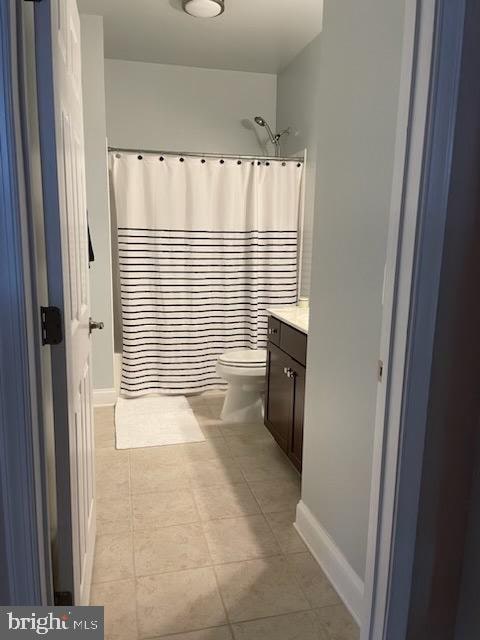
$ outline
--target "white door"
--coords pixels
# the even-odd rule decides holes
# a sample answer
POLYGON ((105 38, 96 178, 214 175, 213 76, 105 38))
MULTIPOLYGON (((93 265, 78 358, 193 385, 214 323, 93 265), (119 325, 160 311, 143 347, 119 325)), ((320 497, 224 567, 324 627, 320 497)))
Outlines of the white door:
POLYGON ((58 601, 80 605, 88 604, 93 563, 95 535, 94 453, 89 319, 90 315, 88 267, 88 248, 84 152, 81 69, 80 22, 75 0, 47 0, 36 5, 35 14, 37 41, 37 87, 40 109, 40 129, 50 304, 60 308, 64 322, 64 335, 62 343, 51 347, 55 422, 57 508, 58 518, 54 556, 55 591, 62 593, 58 601))

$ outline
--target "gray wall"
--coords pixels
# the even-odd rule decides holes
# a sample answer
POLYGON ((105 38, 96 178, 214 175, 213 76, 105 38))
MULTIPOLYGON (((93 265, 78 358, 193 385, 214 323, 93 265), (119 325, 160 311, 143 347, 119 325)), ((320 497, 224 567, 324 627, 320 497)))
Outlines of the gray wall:
POLYGON ((379 350, 382 307, 382 290, 392 177, 403 29, 404 0, 326 0, 320 62, 320 121, 317 174, 311 297, 311 313, 307 371, 307 391, 302 498, 320 525, 331 537, 362 580, 365 570, 376 393, 376 369, 379 350))
POLYGON ((315 190, 316 167, 319 115, 319 92, 321 35, 318 35, 279 75, 277 81, 277 129, 282 130, 291 126, 291 135, 282 138, 282 152, 288 155, 297 155, 307 150, 304 223, 302 235, 303 239, 301 295, 309 295, 310 289, 315 190))
POLYGON ((265 131, 252 124, 253 117, 258 114, 263 115, 275 127, 276 95, 276 75, 188 67, 106 59, 105 70, 108 138, 110 146, 181 151, 217 152, 247 154, 264 152, 265 131))
POLYGON ((103 331, 96 331, 92 334, 93 384, 95 389, 114 389, 113 358, 113 332, 110 221, 108 201, 108 182, 106 158, 106 133, 103 32, 103 20, 101 16, 81 15, 82 56, 82 71, 87 201, 90 231, 96 260, 90 266, 90 282, 91 314, 94 319, 103 321, 105 325, 103 331))

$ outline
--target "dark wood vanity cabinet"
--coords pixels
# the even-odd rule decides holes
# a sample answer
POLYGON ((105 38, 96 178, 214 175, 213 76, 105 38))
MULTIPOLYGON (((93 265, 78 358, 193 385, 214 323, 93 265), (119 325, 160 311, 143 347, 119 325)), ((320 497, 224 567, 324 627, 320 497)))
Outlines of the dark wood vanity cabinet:
POLYGON ((303 428, 304 419, 305 375, 306 352, 307 338, 306 334, 275 318, 269 317, 269 341, 267 347, 267 369, 265 407, 265 424, 279 445, 300 472, 302 468, 303 428))

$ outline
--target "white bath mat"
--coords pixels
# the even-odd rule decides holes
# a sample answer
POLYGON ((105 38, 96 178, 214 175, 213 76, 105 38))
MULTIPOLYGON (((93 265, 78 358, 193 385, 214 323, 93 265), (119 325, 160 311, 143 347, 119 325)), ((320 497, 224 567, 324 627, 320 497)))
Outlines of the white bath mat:
POLYGON ((205 439, 197 420, 185 396, 149 396, 132 399, 118 398, 115 410, 116 448, 120 449, 148 447, 204 441, 205 439))

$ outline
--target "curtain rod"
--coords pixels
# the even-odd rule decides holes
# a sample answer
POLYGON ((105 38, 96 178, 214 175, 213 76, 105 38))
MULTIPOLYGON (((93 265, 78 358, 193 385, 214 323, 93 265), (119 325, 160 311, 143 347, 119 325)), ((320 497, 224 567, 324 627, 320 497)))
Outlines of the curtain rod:
POLYGON ((108 152, 118 152, 144 154, 167 155, 194 157, 198 157, 202 158, 206 157, 213 158, 225 158, 250 160, 289 161, 304 162, 304 156, 286 157, 266 156, 234 154, 208 153, 189 152, 140 149, 135 149, 112 147, 108 147, 108 152))

